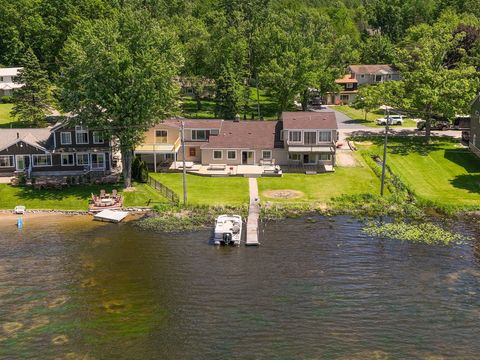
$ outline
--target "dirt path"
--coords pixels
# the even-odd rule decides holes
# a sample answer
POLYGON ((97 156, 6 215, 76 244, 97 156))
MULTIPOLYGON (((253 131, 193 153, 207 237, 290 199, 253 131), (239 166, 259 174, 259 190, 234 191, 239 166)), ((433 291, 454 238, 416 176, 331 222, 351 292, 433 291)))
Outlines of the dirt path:
POLYGON ((359 166, 358 163, 354 157, 352 151, 348 149, 340 149, 339 151, 338 149, 336 156, 337 166, 344 167, 355 167, 359 166))

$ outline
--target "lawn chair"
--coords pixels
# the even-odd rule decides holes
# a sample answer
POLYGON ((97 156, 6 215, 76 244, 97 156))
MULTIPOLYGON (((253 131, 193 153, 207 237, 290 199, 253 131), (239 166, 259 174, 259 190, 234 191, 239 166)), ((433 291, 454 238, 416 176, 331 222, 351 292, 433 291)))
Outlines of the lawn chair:
POLYGON ((117 197, 118 193, 116 189, 113 189, 112 192, 112 197, 115 198, 117 197))
POLYGON ((103 188, 101 191, 100 189, 100 198, 104 198, 106 196, 106 192, 103 188))

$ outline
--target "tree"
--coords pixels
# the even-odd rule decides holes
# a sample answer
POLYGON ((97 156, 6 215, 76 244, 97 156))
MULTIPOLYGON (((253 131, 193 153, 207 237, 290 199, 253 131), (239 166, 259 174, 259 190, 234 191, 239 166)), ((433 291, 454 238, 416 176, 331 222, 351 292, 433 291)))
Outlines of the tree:
POLYGON ((121 153, 125 186, 131 186, 131 172, 133 149, 143 141, 145 132, 153 125, 159 122, 170 114, 175 106, 175 96, 178 91, 174 79, 183 61, 174 35, 158 22, 154 21, 146 11, 127 8, 113 14, 109 19, 82 22, 74 31, 66 43, 63 53, 65 63, 60 80, 61 100, 64 110, 77 114, 76 121, 100 130, 107 136, 117 139, 121 153))
POLYGON ((371 36, 368 36, 362 44, 361 49, 361 64, 389 64, 393 62, 395 57, 395 47, 388 37, 384 36, 380 34, 375 34, 371 36))
POLYGON ((231 67, 226 65, 216 83, 216 115, 226 119, 234 119, 236 115, 240 112, 241 106, 241 100, 242 96, 241 91, 241 84, 239 84, 231 67))
POLYGON ((25 61, 22 68, 19 72, 15 82, 25 85, 20 88, 16 89, 13 94, 13 104, 12 115, 17 116, 22 121, 27 122, 35 126, 41 126, 45 124, 45 118, 49 111, 50 100, 49 93, 49 89, 50 85, 47 77, 47 73, 41 67, 37 58, 29 48, 25 55, 25 61))
POLYGON ((468 113, 470 103, 477 93, 479 86, 479 75, 473 67, 464 62, 457 63, 453 66, 446 61, 449 54, 461 44, 465 36, 465 32, 454 32, 462 20, 454 14, 446 13, 432 26, 424 24, 412 27, 408 32, 403 47, 399 52, 398 65, 403 79, 400 83, 403 87, 404 95, 402 103, 403 108, 413 114, 424 119, 426 123, 426 141, 429 141, 431 133, 431 123, 433 115, 440 115, 451 120, 457 113, 468 113))

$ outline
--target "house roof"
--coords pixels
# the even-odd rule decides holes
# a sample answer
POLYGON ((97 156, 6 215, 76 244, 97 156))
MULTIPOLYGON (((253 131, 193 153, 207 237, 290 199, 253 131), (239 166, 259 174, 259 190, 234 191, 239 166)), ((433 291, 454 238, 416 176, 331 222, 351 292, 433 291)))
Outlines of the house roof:
POLYGON ((359 64, 361 65, 350 65, 349 67, 350 71, 354 73, 367 74, 391 74, 396 72, 396 71, 391 65, 387 64, 379 64, 363 65, 359 64))
POLYGON ((0 151, 5 149, 11 146, 20 141, 22 141, 30 145, 38 148, 44 150, 49 147, 50 143, 49 142, 51 133, 50 128, 32 128, 28 129, 2 129, 0 139, 0 151))
POLYGON ((206 148, 213 149, 239 149, 243 148, 252 149, 270 149, 275 148, 278 143, 281 123, 277 121, 242 121, 238 122, 232 121, 223 121, 221 129, 218 135, 209 137, 209 142, 202 146, 202 149, 206 148))
POLYGON ((210 129, 212 128, 217 129, 221 129, 223 120, 219 119, 168 119, 163 122, 163 124, 180 128, 181 126, 181 122, 183 121, 186 129, 210 129))
POLYGON ((18 71, 22 69, 21 67, 14 67, 10 68, 0 68, 0 76, 17 76, 18 72, 18 71))
POLYGON ((337 129, 336 117, 334 112, 283 112, 282 114, 283 124, 284 129, 337 129))
POLYGON ((357 83, 359 82, 354 78, 351 78, 351 76, 352 75, 348 74, 343 77, 343 78, 335 80, 335 83, 340 84, 357 83))

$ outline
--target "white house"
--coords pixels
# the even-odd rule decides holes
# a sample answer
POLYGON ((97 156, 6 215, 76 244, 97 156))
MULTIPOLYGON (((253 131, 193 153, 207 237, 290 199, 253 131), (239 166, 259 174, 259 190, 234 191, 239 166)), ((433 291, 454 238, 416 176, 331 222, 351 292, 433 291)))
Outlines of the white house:
POLYGON ((0 68, 0 96, 11 96, 14 90, 23 86, 23 84, 16 83, 16 78, 19 71, 23 68, 17 67, 15 68, 0 68))

